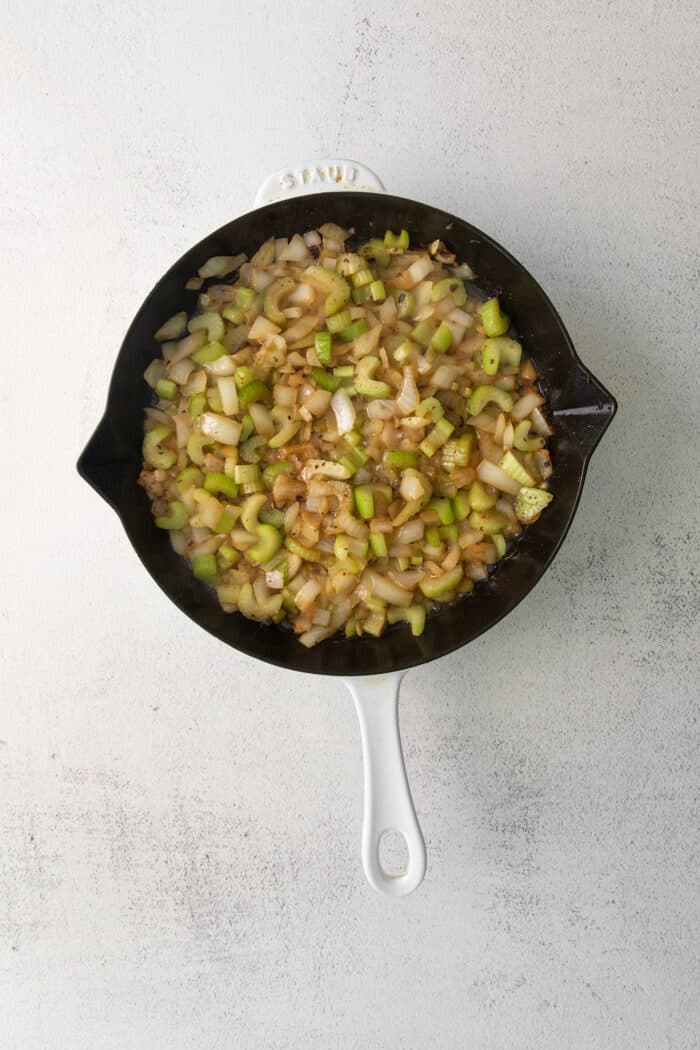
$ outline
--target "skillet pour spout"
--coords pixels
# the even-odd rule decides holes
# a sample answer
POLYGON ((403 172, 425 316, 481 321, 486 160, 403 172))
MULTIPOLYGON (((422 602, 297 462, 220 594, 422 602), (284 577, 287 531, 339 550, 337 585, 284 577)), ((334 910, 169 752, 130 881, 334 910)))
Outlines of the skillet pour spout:
POLYGON ((140 462, 137 458, 139 446, 130 449, 120 437, 111 420, 110 413, 106 412, 79 458, 77 464, 78 473, 116 512, 120 512, 121 493, 125 484, 131 477, 135 480, 140 470, 140 462))

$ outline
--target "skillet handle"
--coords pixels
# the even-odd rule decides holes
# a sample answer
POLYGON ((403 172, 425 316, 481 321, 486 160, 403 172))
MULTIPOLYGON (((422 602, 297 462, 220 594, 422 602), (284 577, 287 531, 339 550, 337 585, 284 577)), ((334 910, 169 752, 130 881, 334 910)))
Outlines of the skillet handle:
POLYGON ((403 896, 415 890, 423 880, 426 869, 426 850, 421 830, 416 816, 404 765, 398 721, 398 696, 404 671, 386 675, 359 677, 346 680, 358 714, 362 743, 364 770, 364 811, 362 855, 366 877, 375 890, 389 896, 403 896), (405 873, 395 876, 389 875, 382 869, 379 857, 380 841, 385 831, 395 830, 403 835, 408 849, 408 863, 405 873))
POLYGON ((280 169, 267 177, 259 188, 255 198, 255 208, 283 199, 319 192, 342 190, 346 189, 373 192, 385 192, 385 188, 379 177, 370 169, 361 163, 346 159, 324 159, 317 162, 303 162, 280 169))

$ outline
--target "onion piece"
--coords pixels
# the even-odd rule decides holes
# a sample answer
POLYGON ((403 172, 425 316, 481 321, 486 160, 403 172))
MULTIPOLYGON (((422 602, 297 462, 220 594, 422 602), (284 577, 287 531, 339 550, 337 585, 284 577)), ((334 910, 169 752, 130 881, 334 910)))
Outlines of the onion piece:
POLYGON ((396 402, 385 399, 372 399, 367 406, 366 413, 368 418, 374 420, 386 420, 390 419, 396 414, 397 408, 396 402))
POLYGON ((511 495, 517 495, 522 485, 513 479, 494 463, 487 460, 482 460, 477 467, 477 473, 479 478, 482 482, 511 495))
POLYGON ((396 401, 396 405, 401 416, 410 416, 415 410, 420 402, 420 395, 413 375, 410 370, 405 369, 403 383, 401 390, 396 401))
POLYGON ((510 413, 512 421, 517 423, 527 417, 544 402, 544 398, 536 391, 530 391, 515 402, 510 413))
POLYGON ((330 404, 336 418, 336 423, 338 435, 341 436, 352 431, 356 417, 355 409, 351 400, 346 391, 341 388, 336 391, 332 396, 330 404))
POLYGON ((368 574, 373 596, 398 606, 403 607, 410 605, 413 597, 410 591, 394 583, 388 578, 376 573, 370 573, 368 574))

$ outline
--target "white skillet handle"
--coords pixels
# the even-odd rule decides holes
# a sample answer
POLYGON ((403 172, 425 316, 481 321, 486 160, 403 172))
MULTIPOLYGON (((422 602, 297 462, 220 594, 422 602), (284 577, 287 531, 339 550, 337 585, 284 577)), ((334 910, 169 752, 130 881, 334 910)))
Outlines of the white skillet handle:
POLYGON ((260 207, 269 203, 287 198, 318 192, 341 190, 356 190, 374 192, 384 192, 385 188, 378 176, 369 168, 355 161, 344 159, 326 159, 316 162, 304 162, 283 168, 268 176, 261 185, 255 197, 255 206, 260 207))
POLYGON ((360 723, 364 768, 364 814, 362 856, 367 879, 376 891, 391 896, 403 896, 415 890, 423 880, 426 869, 426 850, 421 830, 417 820, 406 774, 400 739, 398 716, 398 694, 404 671, 387 675, 359 677, 345 680, 354 700, 360 723), (399 831, 404 837, 408 848, 408 863, 405 874, 390 876, 382 869, 379 858, 379 844, 383 834, 389 830, 399 831))

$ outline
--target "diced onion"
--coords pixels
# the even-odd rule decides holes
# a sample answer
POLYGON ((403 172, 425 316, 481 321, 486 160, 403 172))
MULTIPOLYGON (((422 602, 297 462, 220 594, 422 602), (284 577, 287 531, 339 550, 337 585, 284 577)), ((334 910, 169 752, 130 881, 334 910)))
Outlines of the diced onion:
POLYGON ((337 433, 341 436, 352 431, 356 417, 356 413, 351 400, 345 390, 339 389, 332 396, 330 403, 336 418, 337 433))

